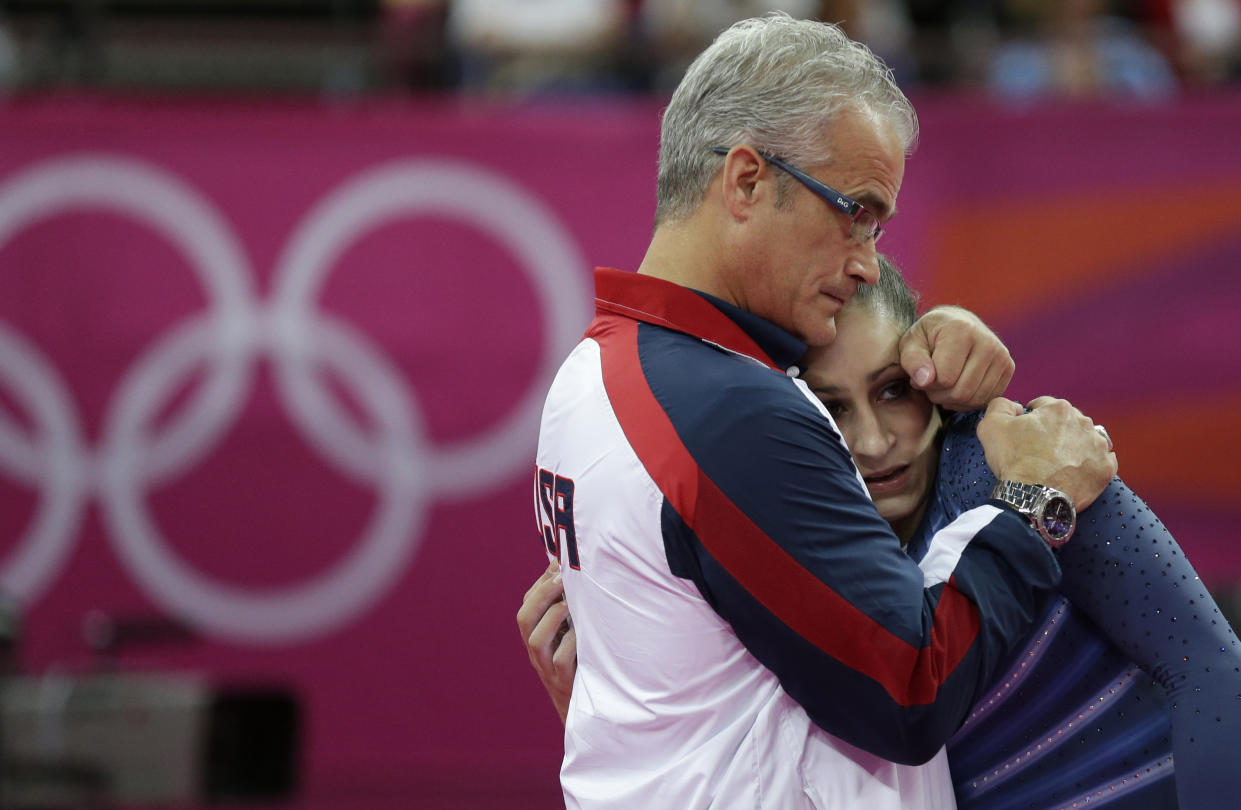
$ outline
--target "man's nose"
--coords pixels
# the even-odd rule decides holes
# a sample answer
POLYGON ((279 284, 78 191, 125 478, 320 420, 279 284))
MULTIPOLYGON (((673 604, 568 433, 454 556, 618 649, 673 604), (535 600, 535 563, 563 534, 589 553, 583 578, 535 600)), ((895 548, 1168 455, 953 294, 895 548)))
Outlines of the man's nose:
POLYGON ((849 259, 846 269, 848 275, 860 285, 872 285, 877 282, 879 274, 878 256, 872 239, 860 246, 849 259))

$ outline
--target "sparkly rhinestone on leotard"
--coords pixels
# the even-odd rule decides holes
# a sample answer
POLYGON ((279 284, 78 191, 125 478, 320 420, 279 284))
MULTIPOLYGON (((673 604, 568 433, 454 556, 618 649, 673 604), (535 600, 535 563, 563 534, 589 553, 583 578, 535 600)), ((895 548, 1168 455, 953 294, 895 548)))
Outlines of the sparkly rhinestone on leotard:
MULTIPOLYGON (((948 748, 960 810, 1011 810, 1106 807, 1110 810, 1214 810, 1241 805, 1241 644, 1174 538, 1137 495, 1116 478, 1091 507, 1080 514, 1074 539, 1056 552, 1063 572, 1059 593, 1048 595, 1039 621, 1002 676, 982 695, 948 748)), ((909 552, 919 558, 932 534, 963 511, 986 502, 994 481, 974 432, 980 414, 966 414, 952 419, 945 431, 935 495, 909 552)))

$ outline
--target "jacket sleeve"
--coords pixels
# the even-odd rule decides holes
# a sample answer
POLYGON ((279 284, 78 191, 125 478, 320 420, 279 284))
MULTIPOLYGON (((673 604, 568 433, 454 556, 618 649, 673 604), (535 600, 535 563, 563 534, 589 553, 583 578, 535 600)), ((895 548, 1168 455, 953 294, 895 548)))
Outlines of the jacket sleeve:
POLYGON ((1061 572, 1051 551, 1017 513, 988 504, 969 511, 936 534, 921 567, 906 555, 870 500, 841 439, 824 412, 790 383, 787 390, 760 387, 730 395, 730 407, 711 411, 681 433, 699 468, 692 507, 665 505, 663 519, 666 552, 673 573, 692 580, 715 610, 730 623, 747 649, 776 674, 785 689, 823 730, 874 754, 899 763, 917 764, 930 759, 954 732, 1016 644, 1031 627, 1042 593, 1056 586, 1061 572))

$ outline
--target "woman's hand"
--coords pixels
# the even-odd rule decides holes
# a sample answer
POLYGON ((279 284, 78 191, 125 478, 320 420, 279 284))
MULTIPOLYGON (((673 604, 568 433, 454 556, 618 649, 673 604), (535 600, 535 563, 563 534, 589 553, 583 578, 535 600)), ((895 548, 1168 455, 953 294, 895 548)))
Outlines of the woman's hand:
POLYGON ((562 723, 566 720, 577 665, 576 638, 565 599, 558 561, 554 560, 526 593, 516 619, 531 662, 560 715, 562 723))

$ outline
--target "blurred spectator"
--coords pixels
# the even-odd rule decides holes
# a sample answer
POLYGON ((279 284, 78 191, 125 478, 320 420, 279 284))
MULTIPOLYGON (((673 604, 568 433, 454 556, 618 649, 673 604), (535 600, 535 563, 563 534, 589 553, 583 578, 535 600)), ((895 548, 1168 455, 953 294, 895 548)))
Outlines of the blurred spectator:
POLYGON ((17 40, 10 34, 3 16, 0 16, 0 96, 6 95, 18 86, 20 64, 17 40))
POLYGON ((1241 0, 1170 0, 1170 13, 1178 45, 1176 57, 1187 81, 1195 84, 1212 83, 1237 77, 1241 64, 1241 0))
POLYGON ((462 89, 516 93, 571 92, 596 92, 628 89, 621 63, 629 27, 629 9, 626 0, 450 0, 447 23, 448 37, 459 59, 460 81, 462 89))
POLYGON ((903 0, 913 32, 910 49, 916 81, 929 85, 980 84, 985 80, 988 60, 997 38, 997 6, 1004 0, 903 0))
POLYGON ((1177 79, 1165 57, 1142 38, 1137 28, 1122 18, 1108 14, 1104 0, 1048 0, 1041 2, 1010 0, 1005 9, 1016 25, 1015 35, 999 45, 990 64, 989 83, 992 89, 1007 99, 1024 100, 1046 97, 1123 97, 1148 100, 1164 99, 1176 93, 1177 79))
POLYGON ((213 86, 211 81, 259 88, 301 86, 297 77, 327 75, 323 84, 339 92, 465 90, 512 94, 559 92, 669 92, 691 59, 721 30, 737 20, 779 10, 797 17, 837 22, 885 60, 902 83, 948 88, 989 86, 1005 97, 1018 99, 1070 95, 1165 98, 1180 85, 1204 86, 1241 78, 1241 0, 312 0, 256 0, 241 4, 148 2, 119 4, 95 1, 6 3, 0 4, 0 89, 60 84, 123 87, 150 81, 167 88, 213 86), (199 20, 209 24, 193 38, 194 54, 163 46, 149 31, 179 30, 172 23, 197 26, 199 20), (257 43, 243 55, 257 69, 237 75, 236 43, 257 43), (155 63, 167 58, 167 71, 155 63))
MULTIPOLYGON (((855 4, 822 3, 814 0, 642 0, 639 13, 641 34, 651 66, 650 84, 653 91, 670 93, 694 57, 700 52, 724 29, 736 21, 774 11, 784 11, 796 18, 819 18, 824 6, 851 6, 855 4)), ((833 21, 845 19, 841 15, 833 21)))
POLYGON ((906 3, 901 0, 839 0, 821 3, 821 20, 841 23, 851 37, 867 44, 895 73, 898 83, 905 84, 919 81, 917 65, 912 52, 914 28, 906 3))
POLYGON ((447 0, 380 0, 379 37, 377 58, 384 84, 396 89, 419 90, 445 88, 455 83, 450 50, 446 41, 447 0))

